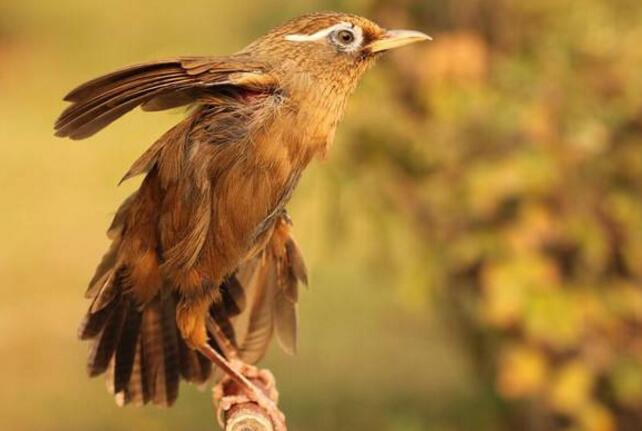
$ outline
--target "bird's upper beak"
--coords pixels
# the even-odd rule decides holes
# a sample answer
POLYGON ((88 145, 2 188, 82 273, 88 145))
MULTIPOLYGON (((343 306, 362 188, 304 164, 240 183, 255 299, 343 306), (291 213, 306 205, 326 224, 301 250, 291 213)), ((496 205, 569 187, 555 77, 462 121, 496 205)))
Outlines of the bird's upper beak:
POLYGON ((421 41, 432 40, 430 36, 418 31, 406 30, 389 30, 384 33, 382 37, 372 42, 368 46, 370 52, 375 53, 385 51, 421 41))

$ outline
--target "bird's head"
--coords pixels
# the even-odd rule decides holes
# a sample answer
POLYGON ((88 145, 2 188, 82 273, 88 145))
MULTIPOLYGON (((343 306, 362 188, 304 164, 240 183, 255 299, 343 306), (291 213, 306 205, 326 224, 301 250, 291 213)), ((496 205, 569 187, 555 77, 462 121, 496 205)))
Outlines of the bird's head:
POLYGON ((331 12, 324 12, 300 16, 272 30, 248 46, 244 51, 262 57, 271 62, 285 75, 307 76, 313 85, 327 88, 327 84, 338 91, 349 93, 376 57, 386 51, 420 41, 430 40, 429 36, 418 31, 402 30, 386 30, 370 20, 356 15, 331 12))

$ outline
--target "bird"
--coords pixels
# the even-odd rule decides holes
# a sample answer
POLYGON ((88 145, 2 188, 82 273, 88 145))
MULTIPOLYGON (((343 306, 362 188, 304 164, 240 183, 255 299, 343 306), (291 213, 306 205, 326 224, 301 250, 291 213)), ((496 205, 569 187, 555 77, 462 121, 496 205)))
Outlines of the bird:
POLYGON ((383 52, 431 38, 424 33, 408 30, 388 30, 361 16, 335 12, 318 12, 297 17, 267 32, 238 52, 222 56, 186 56, 132 65, 86 82, 69 92, 63 99, 70 103, 55 122, 55 136, 78 140, 88 138, 136 107, 152 112, 187 106, 186 117, 155 141, 133 164, 120 181, 143 175, 141 186, 119 206, 107 233, 112 243, 98 266, 85 295, 91 301, 79 330, 80 338, 91 342, 87 368, 90 376, 107 375, 108 387, 118 404, 143 404, 172 405, 177 398, 180 380, 204 385, 217 368, 239 384, 249 398, 270 411, 273 421, 284 421, 275 404, 246 377, 243 364, 256 364, 264 354, 273 335, 288 354, 296 350, 298 288, 308 280, 302 254, 292 234, 292 223, 285 208, 306 166, 316 158, 323 158, 330 148, 348 99, 366 71, 383 52))

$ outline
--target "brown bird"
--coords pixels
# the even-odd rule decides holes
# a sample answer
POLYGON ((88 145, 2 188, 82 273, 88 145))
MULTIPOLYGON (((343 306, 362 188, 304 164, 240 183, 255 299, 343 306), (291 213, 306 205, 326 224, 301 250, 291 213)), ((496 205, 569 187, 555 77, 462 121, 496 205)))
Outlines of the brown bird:
POLYGON ((362 17, 333 12, 304 15, 272 30, 235 54, 218 57, 183 57, 131 66, 84 83, 64 97, 71 103, 55 123, 56 136, 80 139, 89 137, 137 106, 149 112, 189 105, 188 117, 164 134, 133 165, 122 180, 145 174, 141 187, 120 206, 107 233, 113 242, 97 269, 86 295, 93 300, 79 331, 81 339, 93 340, 87 368, 91 377, 108 372, 108 385, 119 403, 171 405, 177 397, 180 378, 203 384, 212 372, 212 362, 245 389, 247 396, 269 410, 274 420, 281 420, 275 405, 244 376, 242 363, 254 364, 264 354, 273 331, 286 352, 295 351, 297 288, 307 280, 302 256, 291 235, 285 207, 305 167, 316 156, 327 153, 349 97, 360 78, 380 52, 430 38, 421 32, 385 29, 362 17))

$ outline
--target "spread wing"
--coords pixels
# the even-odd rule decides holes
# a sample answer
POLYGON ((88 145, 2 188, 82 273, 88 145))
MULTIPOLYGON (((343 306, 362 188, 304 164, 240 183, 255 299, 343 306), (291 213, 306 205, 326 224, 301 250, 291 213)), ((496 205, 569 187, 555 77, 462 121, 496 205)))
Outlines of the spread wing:
POLYGON ((72 103, 60 116, 55 125, 56 135, 60 137, 69 137, 73 139, 81 139, 91 136, 137 106, 149 111, 168 109, 192 103, 205 95, 231 87, 265 91, 265 89, 275 86, 275 80, 268 72, 265 64, 239 54, 226 57, 188 57, 165 60, 130 66, 84 83, 69 93, 64 99, 72 103))

